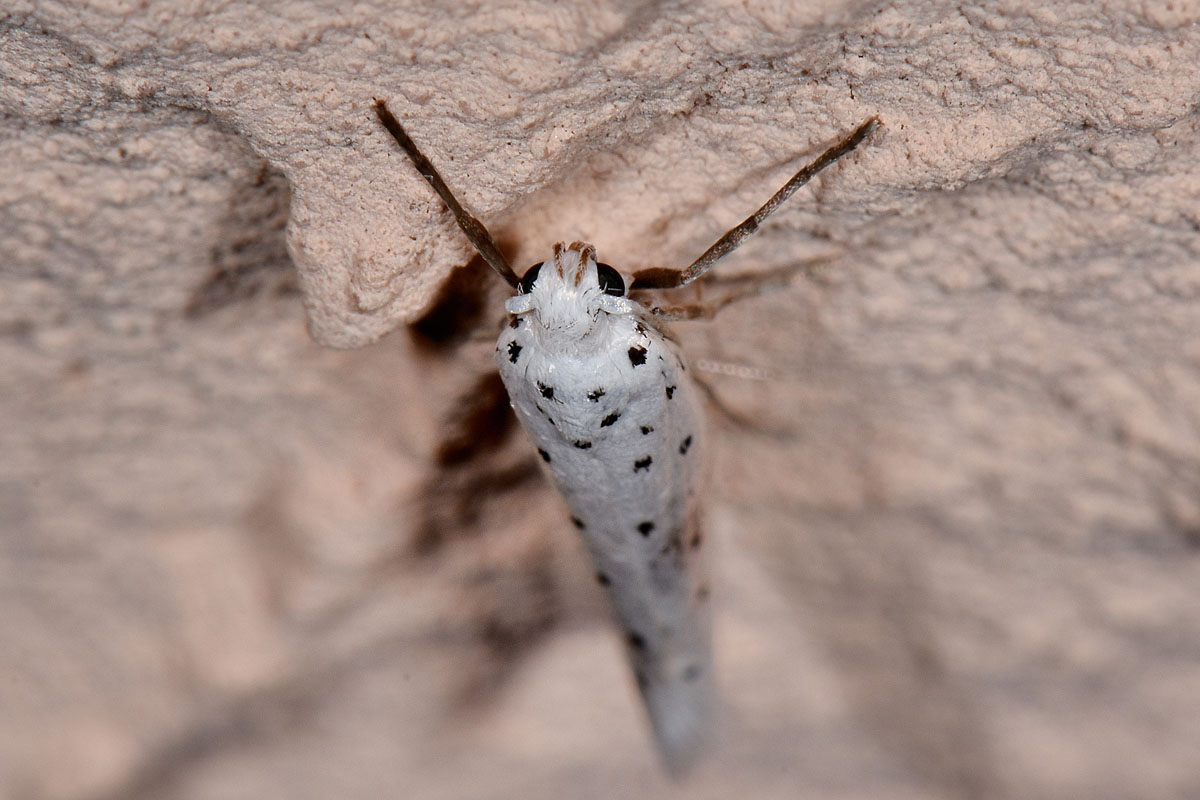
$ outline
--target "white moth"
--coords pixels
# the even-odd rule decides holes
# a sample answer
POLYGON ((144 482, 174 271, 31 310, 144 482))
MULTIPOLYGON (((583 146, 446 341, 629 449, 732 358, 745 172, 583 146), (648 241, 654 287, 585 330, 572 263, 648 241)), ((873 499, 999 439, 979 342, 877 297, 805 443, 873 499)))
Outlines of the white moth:
MULTIPOLYGON (((593 245, 579 242, 555 245, 552 257, 517 277, 483 225, 464 210, 428 159, 422 154, 381 100, 375 104, 380 120, 449 208, 480 255, 519 292, 505 303, 510 320, 497 341, 496 362, 513 407, 567 505, 593 559, 598 581, 606 587, 665 765, 676 774, 693 764, 709 733, 713 696, 708 590, 702 558, 700 480, 704 436, 698 396, 675 345, 659 327, 659 320, 684 315, 660 308, 648 309, 627 296, 626 283, 616 269, 597 261, 593 245)), ((726 234, 685 270, 647 269, 634 274, 630 289, 665 289, 687 285, 749 236, 772 211, 818 172, 858 146, 878 124, 872 117, 794 176, 752 216, 726 234)))

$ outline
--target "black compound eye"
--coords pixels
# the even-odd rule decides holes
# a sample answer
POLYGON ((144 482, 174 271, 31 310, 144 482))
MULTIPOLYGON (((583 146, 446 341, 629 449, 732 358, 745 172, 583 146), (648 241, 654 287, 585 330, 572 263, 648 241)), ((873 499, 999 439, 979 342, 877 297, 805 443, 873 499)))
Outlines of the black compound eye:
POLYGON ((519 294, 526 294, 531 292, 543 263, 538 263, 529 268, 518 282, 516 288, 519 294))
POLYGON ((614 268, 607 264, 601 263, 597 263, 597 273, 600 288, 607 294, 620 297, 625 296, 625 285, 621 276, 614 268))

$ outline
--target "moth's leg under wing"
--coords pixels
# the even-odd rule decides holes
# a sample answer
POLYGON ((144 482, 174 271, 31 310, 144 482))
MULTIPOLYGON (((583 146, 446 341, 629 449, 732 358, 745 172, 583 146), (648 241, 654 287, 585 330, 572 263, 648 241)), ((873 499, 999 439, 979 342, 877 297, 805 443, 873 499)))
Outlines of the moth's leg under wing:
POLYGON ((812 278, 818 277, 837 260, 838 255, 810 259, 758 272, 728 276, 714 276, 702 284, 704 295, 689 303, 662 305, 642 302, 654 317, 667 322, 685 320, 710 319, 726 307, 741 300, 788 286, 799 274, 812 278))

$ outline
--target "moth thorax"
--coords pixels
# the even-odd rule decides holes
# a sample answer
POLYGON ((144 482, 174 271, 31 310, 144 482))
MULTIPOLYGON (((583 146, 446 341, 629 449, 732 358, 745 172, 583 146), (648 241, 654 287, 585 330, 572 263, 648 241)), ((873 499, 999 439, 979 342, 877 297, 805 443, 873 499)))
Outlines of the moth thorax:
POLYGON ((605 326, 605 314, 601 309, 601 299, 604 295, 598 284, 592 246, 575 243, 566 248, 556 244, 551 270, 544 265, 531 293, 534 328, 552 345, 554 340, 579 342, 605 326))
POLYGON ((546 301, 536 306, 531 315, 535 334, 541 341, 544 350, 552 352, 556 350, 581 352, 604 348, 609 338, 612 321, 607 313, 599 308, 598 291, 563 293, 549 296, 546 301))

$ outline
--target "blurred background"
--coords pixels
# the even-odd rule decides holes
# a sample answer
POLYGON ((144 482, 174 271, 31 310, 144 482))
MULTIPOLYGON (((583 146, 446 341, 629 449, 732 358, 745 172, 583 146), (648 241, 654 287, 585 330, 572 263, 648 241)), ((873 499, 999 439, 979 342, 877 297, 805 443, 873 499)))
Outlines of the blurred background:
POLYGON ((22 800, 391 797, 1127 798, 1200 796, 1200 342, 1200 136, 1195 102, 1200 10, 1193 4, 958 8, 912 3, 519 3, 508 5, 229 3, 217 8, 19 2, 0 13, 0 747, 0 796, 22 800), (709 512, 722 712, 712 757, 680 783, 664 777, 605 606, 564 510, 511 417, 490 363, 505 293, 373 121, 371 98, 387 98, 466 202, 490 225, 520 272, 560 240, 587 239, 619 270, 685 264, 772 193, 806 158, 873 113, 884 130, 794 199, 720 269, 728 277, 805 263, 794 281, 673 329, 710 393, 709 512))

